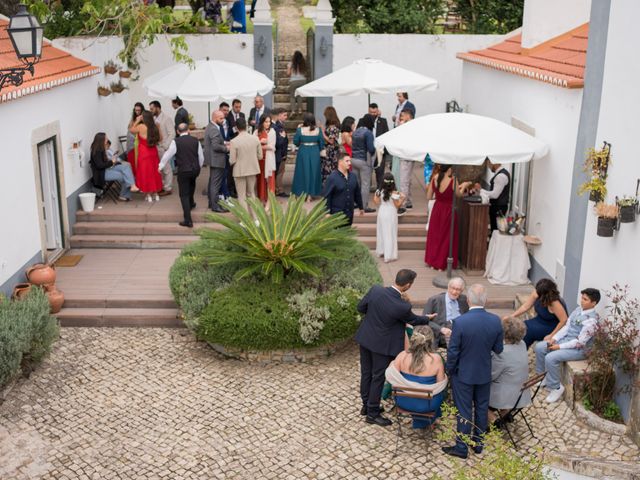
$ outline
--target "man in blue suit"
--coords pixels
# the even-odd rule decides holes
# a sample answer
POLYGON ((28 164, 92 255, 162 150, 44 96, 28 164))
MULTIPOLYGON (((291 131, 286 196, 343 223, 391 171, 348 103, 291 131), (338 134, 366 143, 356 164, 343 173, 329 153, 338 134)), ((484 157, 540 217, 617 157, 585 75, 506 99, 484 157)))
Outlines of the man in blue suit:
MULTIPOLYGON (((468 290, 469 311, 454 320, 447 355, 446 370, 451 379, 454 404, 458 411, 457 433, 470 437, 474 444, 474 452, 478 454, 483 450, 482 435, 487 431, 491 378, 491 352, 498 354, 503 351, 503 332, 500 319, 497 315, 487 312, 484 308, 487 298, 486 291, 482 285, 474 284, 468 290)), ((446 454, 467 459, 468 446, 459 435, 454 446, 441 448, 446 454)))
POLYGON ((404 348, 404 333, 406 324, 418 325, 428 323, 429 317, 415 315, 412 311, 412 306, 405 293, 410 289, 417 275, 413 270, 403 269, 397 273, 394 286, 388 287, 374 285, 358 304, 357 308, 359 312, 365 314, 355 338, 360 347, 361 380, 360 391, 363 404, 360 415, 366 415, 366 423, 382 426, 391 425, 391 421, 381 415, 380 401, 385 379, 385 370, 394 359, 404 348))

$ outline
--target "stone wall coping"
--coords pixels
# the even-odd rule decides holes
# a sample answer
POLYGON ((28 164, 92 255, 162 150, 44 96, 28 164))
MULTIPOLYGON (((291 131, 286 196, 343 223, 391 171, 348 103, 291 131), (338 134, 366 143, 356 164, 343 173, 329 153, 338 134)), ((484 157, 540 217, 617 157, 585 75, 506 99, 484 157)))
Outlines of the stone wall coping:
POLYGON ((305 348, 263 351, 257 350, 246 350, 234 347, 228 347, 218 344, 207 342, 212 349, 226 357, 252 362, 256 362, 264 364, 275 363, 309 363, 316 360, 324 359, 351 344, 352 339, 347 339, 336 343, 313 347, 305 348))

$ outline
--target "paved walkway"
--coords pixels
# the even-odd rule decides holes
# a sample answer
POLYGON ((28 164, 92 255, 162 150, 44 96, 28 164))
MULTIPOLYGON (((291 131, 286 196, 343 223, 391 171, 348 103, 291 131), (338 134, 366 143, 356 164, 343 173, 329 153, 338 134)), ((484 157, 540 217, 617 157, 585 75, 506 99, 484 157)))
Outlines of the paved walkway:
MULTIPOLYGON (((460 461, 442 456, 438 442, 426 440, 411 432, 402 442, 399 455, 393 459, 395 430, 366 425, 359 415, 357 349, 351 346, 333 357, 310 365, 278 365, 258 366, 219 357, 184 331, 160 329, 101 329, 65 328, 49 359, 28 379, 17 385, 0 408, 0 478, 17 480, 30 478, 59 479, 375 479, 431 478, 435 473, 450 479, 452 467, 460 461)), ((593 455, 608 460, 637 460, 639 450, 625 437, 615 437, 587 429, 579 423, 563 402, 551 406, 536 404, 530 416, 539 439, 523 440, 520 454, 532 452, 536 446, 551 451, 593 455)), ((471 456, 466 465, 473 466, 476 458, 471 456)), ((516 430, 521 435, 524 431, 519 425, 516 430)))

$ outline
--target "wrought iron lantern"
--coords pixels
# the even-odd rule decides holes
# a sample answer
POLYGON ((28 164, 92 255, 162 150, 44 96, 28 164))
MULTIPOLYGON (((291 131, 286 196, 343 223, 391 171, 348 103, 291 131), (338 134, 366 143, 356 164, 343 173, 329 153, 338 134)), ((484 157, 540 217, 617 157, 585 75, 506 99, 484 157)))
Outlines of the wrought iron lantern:
POLYGON ((23 66, 5 69, 0 70, 0 90, 6 85, 20 86, 24 80, 24 74, 28 72, 34 75, 34 66, 40 59, 42 53, 43 29, 39 24, 36 18, 28 13, 26 6, 20 3, 17 13, 11 17, 7 31, 18 59, 22 62, 23 66))

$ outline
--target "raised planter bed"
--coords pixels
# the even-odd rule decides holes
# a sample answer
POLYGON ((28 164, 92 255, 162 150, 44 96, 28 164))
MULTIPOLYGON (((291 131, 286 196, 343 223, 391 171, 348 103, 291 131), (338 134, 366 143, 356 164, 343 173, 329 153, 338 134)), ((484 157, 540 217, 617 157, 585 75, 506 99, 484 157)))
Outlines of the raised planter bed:
POLYGON ((218 344, 208 343, 211 348, 217 352, 229 358, 265 364, 272 363, 309 363, 313 361, 323 359, 328 357, 343 349, 353 341, 349 339, 338 343, 305 349, 278 350, 268 351, 244 350, 232 347, 228 347, 218 344))

